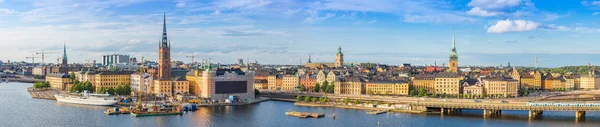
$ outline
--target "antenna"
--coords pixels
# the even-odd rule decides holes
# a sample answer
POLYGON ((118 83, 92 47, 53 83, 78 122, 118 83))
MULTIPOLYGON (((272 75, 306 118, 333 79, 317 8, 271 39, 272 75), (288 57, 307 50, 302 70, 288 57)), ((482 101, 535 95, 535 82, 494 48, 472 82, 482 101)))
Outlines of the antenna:
POLYGON ((538 59, 539 58, 535 57, 535 69, 539 68, 538 67, 538 59))

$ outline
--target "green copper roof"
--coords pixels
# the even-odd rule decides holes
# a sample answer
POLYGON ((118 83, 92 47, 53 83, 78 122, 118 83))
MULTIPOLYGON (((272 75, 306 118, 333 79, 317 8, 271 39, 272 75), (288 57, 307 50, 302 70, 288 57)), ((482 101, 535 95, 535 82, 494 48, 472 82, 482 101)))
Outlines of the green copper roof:
POLYGON ((63 55, 62 59, 65 60, 67 60, 66 49, 66 44, 64 44, 63 49, 63 55))
POLYGON ((458 57, 458 53, 456 52, 455 41, 455 36, 453 32, 453 34, 452 47, 450 57, 452 59, 457 59, 458 57))
POLYGON ((342 49, 341 51, 341 46, 339 46, 338 49, 337 55, 343 56, 342 49))

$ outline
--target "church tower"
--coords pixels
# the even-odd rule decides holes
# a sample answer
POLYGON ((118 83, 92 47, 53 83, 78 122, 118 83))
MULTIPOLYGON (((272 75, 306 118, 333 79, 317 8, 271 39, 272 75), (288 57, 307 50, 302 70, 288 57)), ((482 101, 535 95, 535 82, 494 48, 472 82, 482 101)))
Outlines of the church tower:
POLYGON ((159 64, 158 73, 158 79, 167 79, 171 78, 171 73, 170 54, 170 42, 167 38, 166 23, 166 15, 164 15, 163 24, 163 28, 162 39, 159 44, 159 56, 158 60, 159 64))
POLYGON ((341 48, 341 46, 338 47, 338 53, 337 51, 335 65, 337 67, 342 67, 343 65, 343 54, 341 48))
POLYGON ((458 72, 458 53, 456 52, 455 41, 455 36, 453 32, 453 34, 452 47, 450 56, 449 59, 450 57, 449 64, 449 71, 452 72, 458 72))
POLYGON ((61 66, 66 67, 68 65, 68 61, 66 51, 66 44, 64 44, 63 47, 63 53, 62 62, 61 66))

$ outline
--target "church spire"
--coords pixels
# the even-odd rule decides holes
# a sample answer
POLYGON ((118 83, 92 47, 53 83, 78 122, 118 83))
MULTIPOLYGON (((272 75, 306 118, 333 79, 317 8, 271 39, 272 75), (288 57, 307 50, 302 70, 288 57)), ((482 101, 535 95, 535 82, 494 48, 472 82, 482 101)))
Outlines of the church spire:
POLYGON ((66 47, 66 43, 64 43, 63 46, 63 55, 62 59, 65 60, 67 60, 66 47))
POLYGON ((311 63, 311 55, 309 55, 308 59, 308 63, 311 63))
POLYGON ((170 44, 169 46, 167 37, 166 24, 166 14, 163 14, 163 30, 162 37, 161 46, 164 47, 170 47, 170 44))
POLYGON ((452 50, 455 51, 455 36, 454 29, 453 27, 453 31, 452 44, 452 50))
POLYGON ((342 50, 340 45, 338 48, 337 56, 338 55, 343 55, 342 50))

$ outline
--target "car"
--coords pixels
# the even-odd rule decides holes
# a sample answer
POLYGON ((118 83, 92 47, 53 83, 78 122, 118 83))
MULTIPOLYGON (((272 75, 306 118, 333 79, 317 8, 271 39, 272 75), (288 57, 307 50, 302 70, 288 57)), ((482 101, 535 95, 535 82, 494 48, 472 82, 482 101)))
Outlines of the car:
POLYGON ((504 100, 502 100, 501 103, 508 103, 508 101, 504 100))
POLYGON ((419 99, 424 101, 425 99, 426 98, 421 98, 419 99))
POLYGON ((482 102, 479 100, 474 100, 475 104, 476 103, 482 102))

